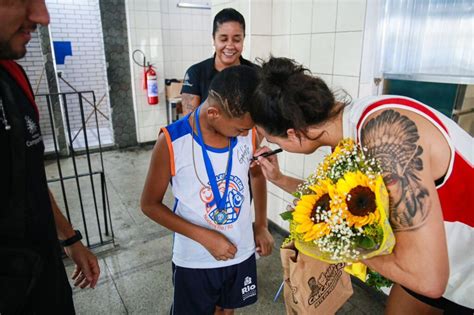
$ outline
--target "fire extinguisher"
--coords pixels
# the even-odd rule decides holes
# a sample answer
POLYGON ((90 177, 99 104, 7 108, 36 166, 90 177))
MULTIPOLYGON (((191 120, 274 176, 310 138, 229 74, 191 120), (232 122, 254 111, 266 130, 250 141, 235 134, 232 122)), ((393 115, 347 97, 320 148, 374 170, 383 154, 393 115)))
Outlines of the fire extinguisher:
POLYGON ((154 105, 158 104, 159 100, 158 95, 158 87, 157 76, 155 70, 154 70, 152 65, 148 64, 148 68, 145 73, 145 79, 147 92, 148 104, 150 105, 154 105))

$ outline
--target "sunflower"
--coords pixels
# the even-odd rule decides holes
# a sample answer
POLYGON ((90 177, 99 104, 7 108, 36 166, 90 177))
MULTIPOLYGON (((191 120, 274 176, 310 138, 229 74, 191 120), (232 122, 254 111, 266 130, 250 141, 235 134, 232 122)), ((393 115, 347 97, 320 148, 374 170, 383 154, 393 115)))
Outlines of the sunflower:
POLYGON ((293 213, 293 220, 296 225, 295 231, 298 233, 303 234, 303 241, 311 241, 319 238, 324 235, 326 235, 331 231, 324 219, 330 217, 331 213, 330 211, 331 207, 331 185, 329 181, 321 181, 316 185, 308 187, 315 193, 313 194, 303 195, 295 207, 295 211, 293 213))
POLYGON ((345 205, 343 205, 344 210, 344 216, 349 224, 349 226, 353 226, 359 228, 368 224, 379 223, 381 218, 380 213, 380 208, 384 206, 381 195, 382 191, 379 187, 379 181, 382 178, 371 179, 359 171, 351 172, 345 174, 343 178, 339 179, 336 185, 338 193, 342 194, 345 205))

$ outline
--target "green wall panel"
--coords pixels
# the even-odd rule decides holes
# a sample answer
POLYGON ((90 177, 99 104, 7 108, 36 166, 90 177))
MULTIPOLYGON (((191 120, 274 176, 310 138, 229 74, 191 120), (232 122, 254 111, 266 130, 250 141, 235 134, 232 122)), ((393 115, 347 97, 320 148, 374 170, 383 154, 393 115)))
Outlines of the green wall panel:
POLYGON ((458 88, 458 84, 436 83, 430 82, 414 81, 390 79, 385 79, 384 94, 390 94, 406 96, 413 98, 436 109, 451 118, 456 99, 458 88))

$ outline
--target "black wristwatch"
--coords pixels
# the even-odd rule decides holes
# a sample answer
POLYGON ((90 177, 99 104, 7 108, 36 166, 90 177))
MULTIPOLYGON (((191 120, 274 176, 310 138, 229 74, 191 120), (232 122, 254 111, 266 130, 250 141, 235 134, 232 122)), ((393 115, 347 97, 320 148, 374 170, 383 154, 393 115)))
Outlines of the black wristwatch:
POLYGON ((75 231, 75 235, 65 240, 60 240, 60 244, 64 247, 70 246, 79 241, 82 240, 82 236, 79 230, 73 230, 75 231))

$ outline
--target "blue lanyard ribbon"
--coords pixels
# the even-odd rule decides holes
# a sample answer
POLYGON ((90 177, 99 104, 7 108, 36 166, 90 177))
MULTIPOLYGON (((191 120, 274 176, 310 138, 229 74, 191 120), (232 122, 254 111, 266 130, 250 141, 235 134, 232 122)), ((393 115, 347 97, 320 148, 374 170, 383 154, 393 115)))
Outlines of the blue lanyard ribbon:
POLYGON ((226 203, 231 171, 232 169, 233 143, 234 145, 235 138, 230 138, 229 154, 227 167, 227 172, 225 175, 225 187, 222 197, 220 194, 214 170, 205 145, 202 136, 199 120, 200 107, 199 106, 194 115, 195 123, 197 131, 197 140, 201 147, 206 170, 209 179, 209 183, 211 187, 213 193, 214 199, 210 205, 216 204, 219 211, 220 210, 225 210, 226 203))

